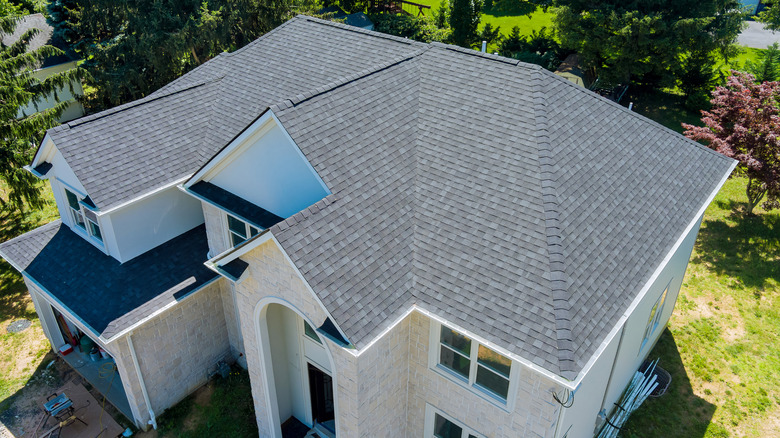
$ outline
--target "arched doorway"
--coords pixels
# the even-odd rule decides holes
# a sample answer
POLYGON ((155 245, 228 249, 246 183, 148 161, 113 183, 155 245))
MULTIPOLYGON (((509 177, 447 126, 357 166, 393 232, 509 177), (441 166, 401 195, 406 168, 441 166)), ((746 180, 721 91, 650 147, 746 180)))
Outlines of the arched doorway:
POLYGON ((311 323, 305 320, 297 310, 283 302, 271 302, 263 307, 259 316, 259 336, 268 393, 269 415, 274 435, 281 437, 283 428, 286 436, 303 436, 308 430, 313 428, 322 436, 335 437, 336 421, 335 385, 333 371, 333 362, 330 354, 321 337, 311 323))

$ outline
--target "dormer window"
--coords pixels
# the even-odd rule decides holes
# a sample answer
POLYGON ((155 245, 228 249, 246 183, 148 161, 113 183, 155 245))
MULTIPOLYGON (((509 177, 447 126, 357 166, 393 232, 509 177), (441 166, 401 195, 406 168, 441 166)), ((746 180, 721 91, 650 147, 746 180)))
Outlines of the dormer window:
POLYGON ((258 234, 259 230, 243 221, 240 220, 229 214, 227 214, 227 219, 229 235, 232 246, 235 247, 252 237, 258 234))
POLYGON ((79 228, 98 241, 102 243, 103 241, 102 233, 98 222, 97 215, 85 207, 77 195, 66 188, 65 192, 72 221, 79 228))
POLYGON ((65 191, 73 223, 81 228, 86 230, 86 222, 82 211, 82 207, 79 203, 78 197, 73 193, 66 188, 65 191))

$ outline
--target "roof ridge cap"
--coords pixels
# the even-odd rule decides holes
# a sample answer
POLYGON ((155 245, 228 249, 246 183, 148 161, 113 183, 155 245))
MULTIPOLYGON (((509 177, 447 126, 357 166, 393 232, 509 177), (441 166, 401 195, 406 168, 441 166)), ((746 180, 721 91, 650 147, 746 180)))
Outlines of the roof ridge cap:
POLYGON ((57 131, 64 130, 66 126, 69 129, 77 127, 136 107, 161 99, 212 83, 221 81, 225 75, 221 75, 200 81, 196 83, 171 89, 165 93, 157 95, 151 95, 108 109, 95 114, 83 117, 70 122, 65 123, 49 131, 57 131))
POLYGON ((526 67, 533 64, 524 63, 516 59, 486 52, 482 52, 477 50, 458 46, 439 42, 431 42, 430 44, 432 47, 476 57, 511 65, 526 67))
POLYGON ((356 81, 367 77, 417 57, 428 49, 427 47, 412 53, 404 55, 376 65, 344 77, 325 85, 302 93, 290 98, 284 99, 269 106, 269 109, 275 113, 294 107, 313 98, 327 93, 356 81))
POLYGON ((536 83, 534 94, 534 103, 536 126, 536 136, 538 149, 543 208, 545 219, 545 229, 550 277, 556 333, 557 350, 559 373, 564 377, 571 378, 575 377, 575 359, 571 320, 571 304, 569 300, 567 276, 565 270, 560 221, 559 216, 559 204, 554 177, 555 165, 548 133, 549 127, 546 108, 547 96, 547 83, 538 69, 532 74, 536 83))

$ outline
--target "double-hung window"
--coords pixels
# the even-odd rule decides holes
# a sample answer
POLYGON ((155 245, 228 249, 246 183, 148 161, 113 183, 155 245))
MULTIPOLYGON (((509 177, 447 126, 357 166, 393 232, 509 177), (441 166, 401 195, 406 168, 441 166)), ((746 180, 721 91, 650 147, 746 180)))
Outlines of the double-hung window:
POLYGON ((669 286, 668 285, 655 303, 649 315, 648 321, 640 348, 640 354, 643 349, 660 323, 669 286))
POLYGON ((511 359, 506 357, 458 332, 442 325, 440 329, 438 351, 438 365, 452 373, 470 386, 482 390, 503 401, 507 401, 510 385, 511 359))
POLYGON ((103 241, 101 230, 98 222, 97 215, 93 212, 87 209, 81 204, 78 196, 66 188, 65 191, 66 196, 71 218, 74 224, 86 232, 97 240, 101 242, 103 241))
POLYGON ((481 435, 472 430, 467 426, 449 417, 445 414, 433 408, 431 405, 426 405, 426 411, 425 438, 481 438, 481 435))
POLYGON ((258 229, 228 214, 227 215, 227 221, 230 240, 233 247, 237 246, 252 237, 260 233, 258 229))

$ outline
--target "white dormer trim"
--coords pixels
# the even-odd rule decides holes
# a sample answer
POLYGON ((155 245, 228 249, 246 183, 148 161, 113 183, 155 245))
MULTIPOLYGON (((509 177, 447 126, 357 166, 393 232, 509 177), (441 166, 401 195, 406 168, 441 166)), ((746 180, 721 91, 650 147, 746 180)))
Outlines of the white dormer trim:
POLYGON ((186 190, 199 181, 208 181, 219 173, 233 161, 240 156, 242 152, 253 145, 255 140, 259 139, 269 132, 273 127, 278 127, 286 139, 295 146, 295 150, 327 195, 331 194, 330 190, 308 160, 292 137, 270 108, 269 108, 245 128, 222 149, 216 154, 188 180, 182 185, 186 190))
POLYGON ((55 145, 48 132, 44 136, 40 146, 37 151, 30 166, 32 168, 36 167, 44 162, 51 162, 51 161, 56 153, 56 149, 55 145))

